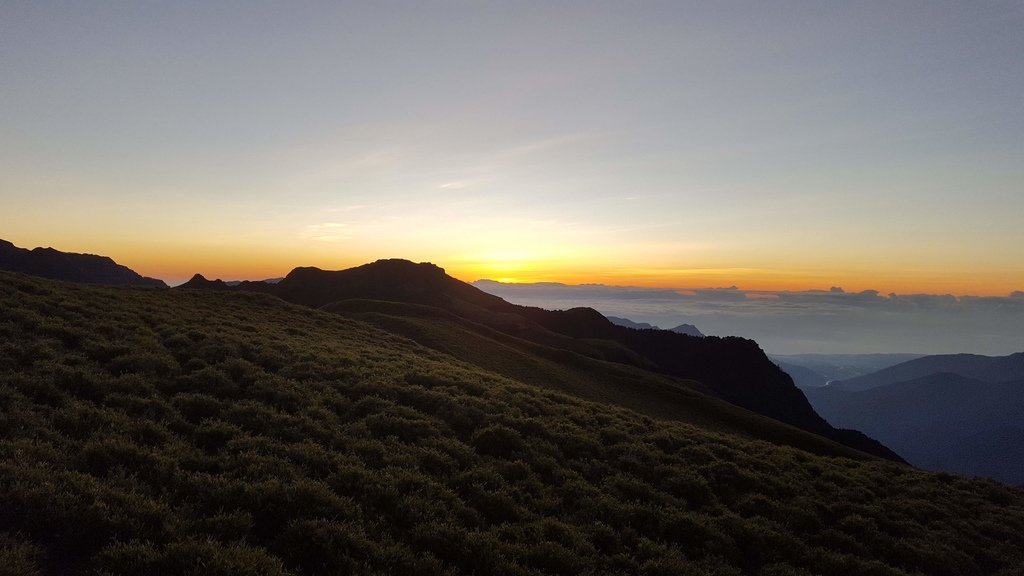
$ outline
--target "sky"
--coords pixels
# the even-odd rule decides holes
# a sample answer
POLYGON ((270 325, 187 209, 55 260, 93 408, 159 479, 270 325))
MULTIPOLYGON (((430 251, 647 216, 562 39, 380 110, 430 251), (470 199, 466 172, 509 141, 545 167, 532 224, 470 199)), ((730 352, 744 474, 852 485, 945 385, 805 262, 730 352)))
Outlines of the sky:
POLYGON ((1024 1, 1014 1, 542 2, 215 2, 0 1, 0 237, 22 246, 104 254, 144 274, 179 283, 196 272, 225 279, 278 277, 299 264, 337 269, 389 257, 435 262, 458 278, 679 287, 739 286, 748 290, 828 290, 1003 296, 1024 288, 1024 63, 1024 1))

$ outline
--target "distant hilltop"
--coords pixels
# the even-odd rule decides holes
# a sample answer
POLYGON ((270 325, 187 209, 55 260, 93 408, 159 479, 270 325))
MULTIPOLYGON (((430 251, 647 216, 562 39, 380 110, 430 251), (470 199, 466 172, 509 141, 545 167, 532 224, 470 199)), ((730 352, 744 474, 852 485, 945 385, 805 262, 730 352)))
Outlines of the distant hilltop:
MULTIPOLYGON (((605 317, 614 324, 625 327, 637 329, 661 329, 660 327, 644 322, 637 322, 624 318, 612 316, 605 317)), ((704 335, 695 325, 684 323, 668 330, 670 331, 691 336, 703 337, 704 335)))
POLYGON ((0 270, 22 273, 52 279, 73 282, 107 285, 125 285, 159 287, 168 287, 162 280, 145 277, 105 256, 64 252, 49 248, 38 247, 31 250, 20 248, 5 240, 0 240, 0 270))

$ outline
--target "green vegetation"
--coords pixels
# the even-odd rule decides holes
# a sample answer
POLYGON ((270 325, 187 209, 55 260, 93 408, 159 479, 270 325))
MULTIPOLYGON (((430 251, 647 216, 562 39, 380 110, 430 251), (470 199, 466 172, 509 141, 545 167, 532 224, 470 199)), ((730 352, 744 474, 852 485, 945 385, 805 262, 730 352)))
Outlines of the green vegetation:
POLYGON ((500 375, 361 322, 257 294, 86 287, 0 273, 0 574, 510 574, 783 574, 1019 574, 1024 561, 1024 493, 994 482, 921 472, 893 462, 824 456, 592 402, 500 375))
MULTIPOLYGON (((651 371, 633 365, 595 359, 559 346, 565 342, 559 341, 552 347, 517 337, 435 307, 415 304, 351 299, 329 304, 321 309, 367 322, 390 333, 402 335, 422 345, 443 352, 473 365, 518 381, 564 392, 576 397, 627 408, 653 418, 691 423, 710 430, 769 440, 775 443, 799 448, 823 455, 865 458, 869 456, 849 447, 737 406, 718 398, 701 383, 651 371)), ((607 340, 584 341, 587 346, 613 344, 607 340)))

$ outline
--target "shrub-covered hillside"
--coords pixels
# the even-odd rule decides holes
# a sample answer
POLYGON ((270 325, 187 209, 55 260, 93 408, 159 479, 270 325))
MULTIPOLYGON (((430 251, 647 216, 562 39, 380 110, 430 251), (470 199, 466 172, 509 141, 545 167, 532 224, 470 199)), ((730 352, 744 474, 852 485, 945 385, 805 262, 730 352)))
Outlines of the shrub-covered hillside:
MULTIPOLYGON (((787 374, 771 361, 754 341, 736 337, 693 337, 665 330, 637 330, 615 325, 594 309, 584 308, 555 311, 512 304, 446 274, 444 269, 430 263, 416 263, 391 258, 343 270, 328 271, 315 268, 296 268, 278 283, 243 282, 233 287, 222 281, 209 281, 198 274, 182 288, 245 291, 273 294, 289 302, 320 308, 338 305, 339 301, 363 300, 424 306, 456 316, 460 323, 468 322, 522 341, 599 360, 618 363, 680 379, 699 382, 702 388, 723 400, 858 450, 902 462, 900 457, 876 441, 852 430, 837 430, 817 414, 787 374)), ((385 314, 397 320, 408 315, 391 306, 385 314)), ((347 307, 340 313, 359 312, 347 307)))
POLYGON ((510 380, 356 321, 256 294, 84 287, 0 273, 0 574, 524 574, 1019 574, 1024 561, 1024 493, 992 482, 926 473, 892 462, 832 458, 653 418, 510 380))
POLYGON ((600 360, 567 350, 543 345, 513 336, 433 307, 401 303, 350 299, 333 303, 321 309, 366 322, 393 334, 397 334, 486 370, 521 382, 566 393, 573 397, 621 407, 661 420, 673 420, 694 424, 705 429, 767 440, 773 443, 800 448, 820 455, 871 458, 868 454, 820 436, 742 408, 716 397, 713 392, 699 382, 681 379, 622 363, 600 360))

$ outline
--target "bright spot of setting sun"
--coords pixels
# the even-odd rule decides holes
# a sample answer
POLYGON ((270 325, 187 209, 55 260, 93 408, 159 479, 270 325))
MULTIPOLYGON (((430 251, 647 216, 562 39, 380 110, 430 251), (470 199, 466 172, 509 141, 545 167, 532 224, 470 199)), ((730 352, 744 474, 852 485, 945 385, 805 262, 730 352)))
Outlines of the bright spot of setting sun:
POLYGON ((545 267, 545 262, 550 261, 551 255, 538 250, 516 249, 512 250, 498 248, 491 250, 486 250, 461 256, 453 267, 459 271, 463 277, 471 279, 480 279, 484 278, 506 282, 522 282, 533 281, 538 271, 545 267))
POLYGON ((484 262, 478 269, 483 277, 509 283, 523 281, 518 276, 525 272, 527 273, 532 269, 527 260, 511 259, 491 259, 484 262))

